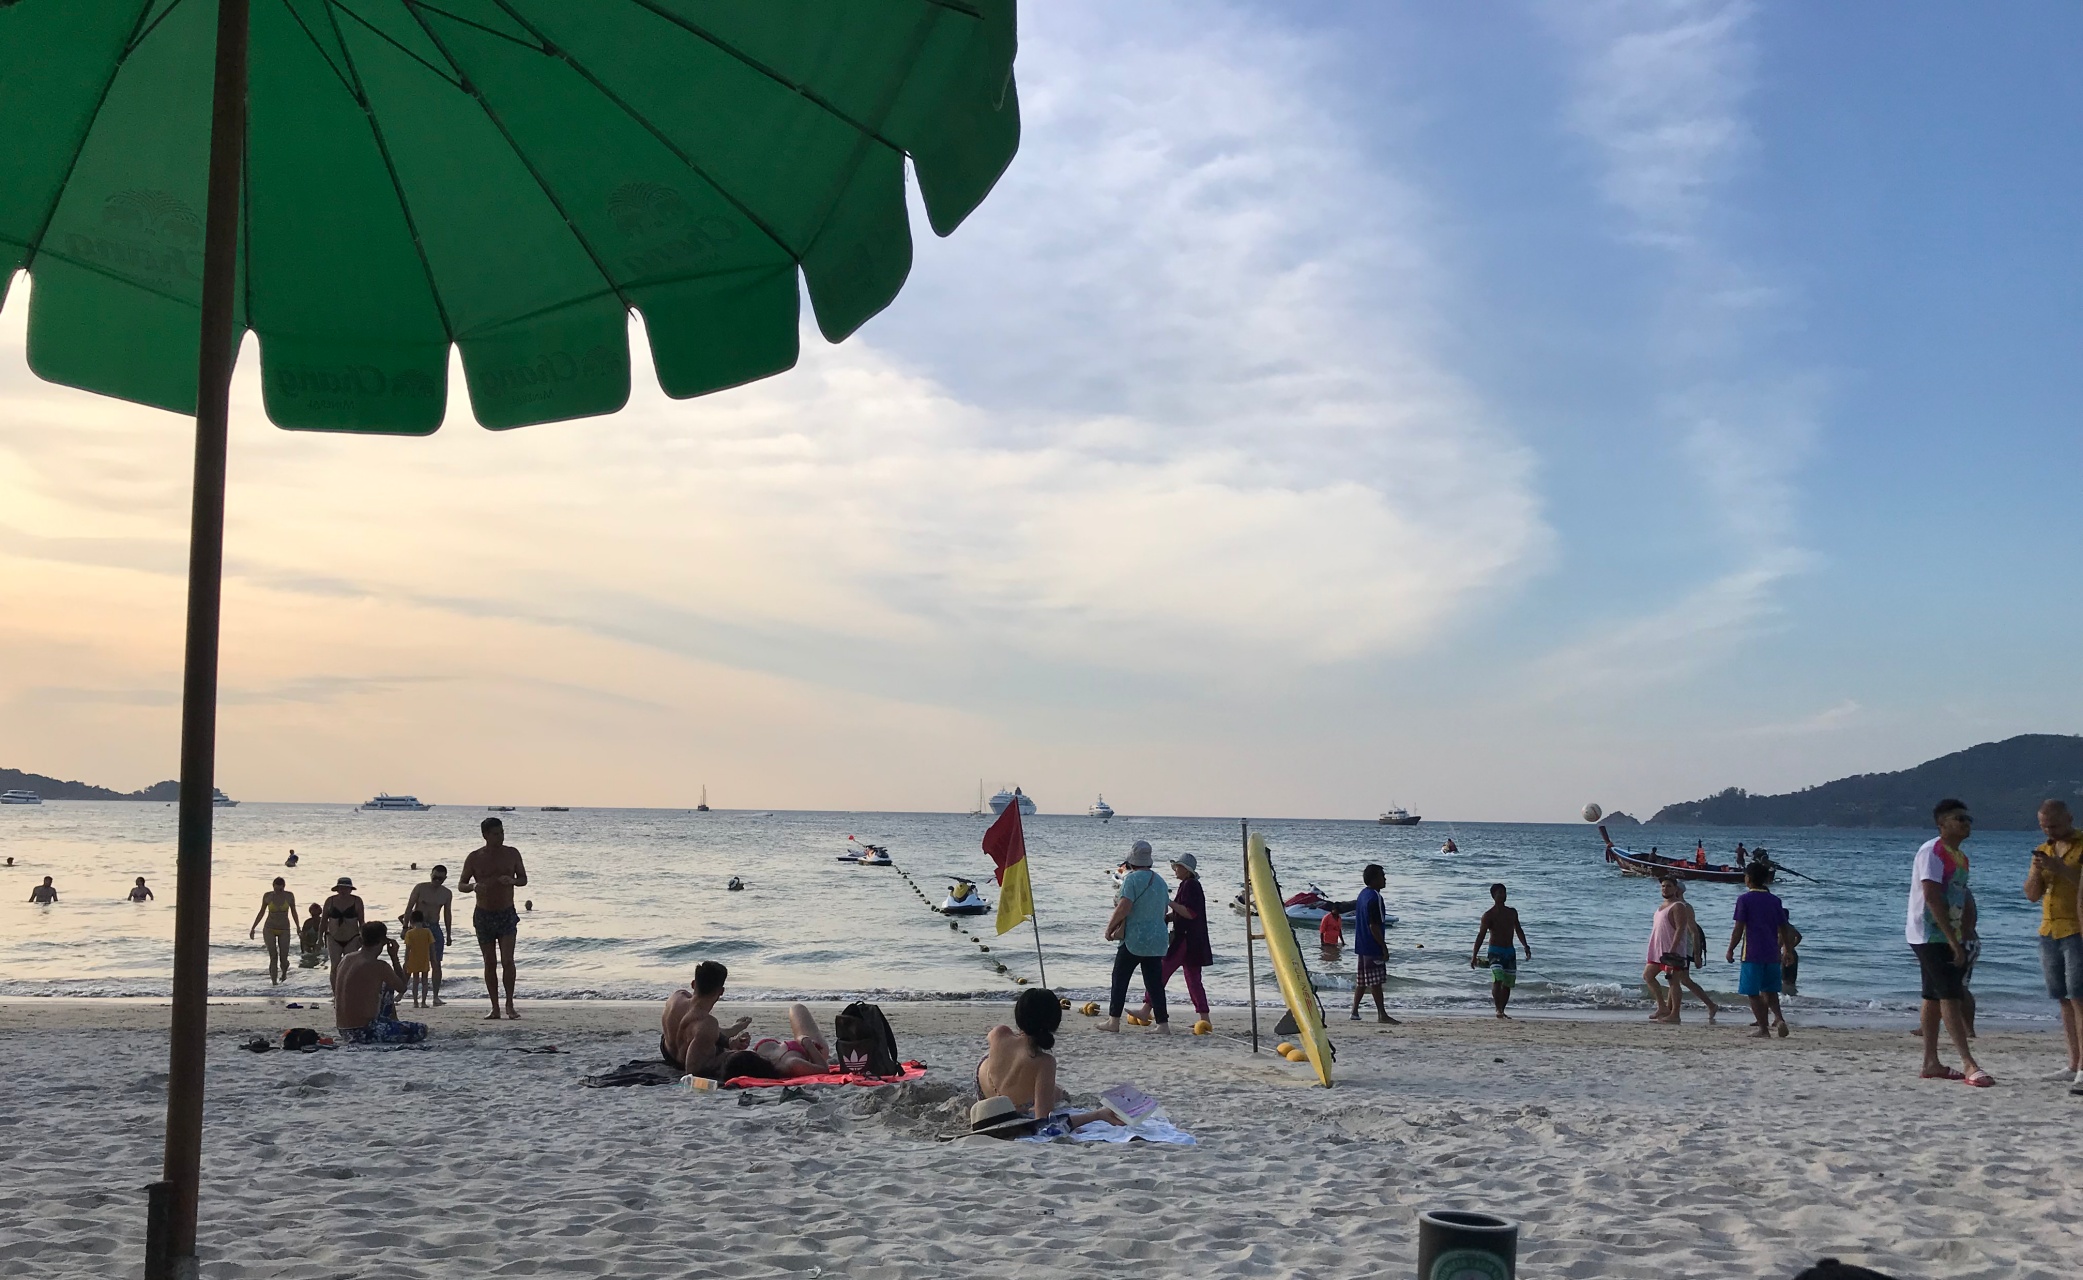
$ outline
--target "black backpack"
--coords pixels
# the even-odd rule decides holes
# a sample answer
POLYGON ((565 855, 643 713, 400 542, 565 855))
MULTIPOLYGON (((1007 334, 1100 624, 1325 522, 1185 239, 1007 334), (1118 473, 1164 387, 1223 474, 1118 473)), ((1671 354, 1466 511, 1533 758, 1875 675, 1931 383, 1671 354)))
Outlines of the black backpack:
POLYGON ((834 1023, 838 1071, 879 1076, 901 1075, 902 1068, 893 1029, 877 1005, 865 1002, 853 1002, 837 1016, 834 1023))

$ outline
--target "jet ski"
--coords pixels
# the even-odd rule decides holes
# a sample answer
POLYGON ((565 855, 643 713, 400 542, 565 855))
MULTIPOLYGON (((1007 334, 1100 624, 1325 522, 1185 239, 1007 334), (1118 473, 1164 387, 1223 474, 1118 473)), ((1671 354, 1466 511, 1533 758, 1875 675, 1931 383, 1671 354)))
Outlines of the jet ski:
POLYGON ((837 860, 865 866, 891 866, 892 862, 887 847, 859 841, 856 836, 849 836, 847 851, 837 856, 837 860))
POLYGON ((981 897, 973 883, 958 879, 951 887, 949 894, 939 908, 940 913, 951 916, 978 915, 988 912, 991 908, 981 897))
MULTIPOLYGON (((1337 914, 1344 925, 1353 927, 1355 919, 1355 900, 1332 900, 1313 882, 1306 891, 1289 896, 1284 903, 1284 913, 1291 924, 1298 927, 1317 928, 1326 915, 1337 914)), ((1241 890, 1231 904, 1232 910, 1240 915, 1249 913, 1249 904, 1241 890)), ((1384 927, 1393 927, 1400 921, 1397 915, 1384 911, 1384 927)))

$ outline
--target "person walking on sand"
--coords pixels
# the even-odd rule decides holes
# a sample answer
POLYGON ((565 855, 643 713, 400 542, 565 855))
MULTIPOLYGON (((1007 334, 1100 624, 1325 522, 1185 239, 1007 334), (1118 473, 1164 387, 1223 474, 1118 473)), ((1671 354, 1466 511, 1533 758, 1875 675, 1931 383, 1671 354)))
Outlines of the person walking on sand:
MULTIPOLYGON (((1202 983, 1201 971, 1214 962, 1208 932, 1204 889, 1197 875, 1197 857, 1186 852, 1171 861, 1171 869, 1178 883, 1167 912, 1171 925, 1170 940, 1162 962, 1161 981, 1167 986, 1172 974, 1183 969, 1187 993, 1199 1019, 1208 1020, 1210 1008, 1202 983)), ((1152 995, 1146 990, 1144 1004, 1138 1012, 1139 1019, 1146 1022, 1152 1019, 1152 995)))
POLYGON ((1940 835, 1922 845, 1915 856, 1907 912, 1906 938, 1918 961, 1921 984, 1920 1034, 1923 1041, 1922 1078, 1958 1079, 1973 1087, 1989 1087, 1997 1082, 1973 1059, 1963 1009, 1968 960, 1965 928, 1974 903, 1969 884, 1969 861, 1961 846, 1972 834, 1973 820, 1964 802, 1949 797, 1939 802, 1932 813, 1940 835), (1964 1071, 1945 1066, 1938 1055, 1940 1023, 1953 1041, 1964 1071))
POLYGON ((1792 930, 1783 902, 1766 888, 1770 878, 1768 868, 1761 865, 1747 868, 1744 879, 1749 891, 1739 896, 1734 907, 1734 924, 1725 959, 1733 963, 1740 944, 1744 955, 1739 974, 1739 993, 1747 998, 1754 1014, 1756 1038, 1766 1038, 1775 1033, 1784 1039, 1790 1032, 1780 1007, 1785 936, 1792 930))
POLYGON ((155 896, 148 886, 144 877, 138 876, 128 894, 128 901, 135 903, 141 903, 152 900, 155 896))
POLYGON ((2078 833, 2066 802, 2050 798, 2039 807, 2038 821, 2046 840, 2034 850, 2024 886, 2025 896, 2042 907, 2038 944, 2046 990, 2060 1009, 2068 1056, 2069 1093, 2083 1095, 2083 921, 2079 921, 2079 896, 2083 896, 2083 834, 2078 833))
POLYGON ((452 907, 453 891, 445 885, 448 869, 443 863, 432 867, 429 879, 413 888, 400 920, 409 920, 413 912, 420 912, 431 931, 430 974, 432 1006, 441 1006, 446 1003, 441 996, 445 948, 452 940, 452 907))
POLYGON ((514 950, 520 915, 514 910, 514 890, 529 883, 519 850, 505 844, 503 822, 494 816, 480 824, 485 843, 466 857, 458 886, 460 892, 477 894, 472 923, 484 960, 484 977, 492 1009, 487 1021, 501 1018, 498 978, 504 976, 505 1018, 519 1019, 513 1000, 516 976, 514 950))
POLYGON ((1152 870, 1153 852, 1148 841, 1136 840, 1124 865, 1128 867, 1103 937, 1118 944, 1112 975, 1108 1017, 1100 1024, 1103 1031, 1118 1032, 1131 977, 1140 967, 1157 1032, 1169 1033, 1162 965, 1168 945, 1164 923, 1170 899, 1159 876, 1152 870))
POLYGON ((336 882, 333 893, 325 901, 323 910, 326 932, 326 952, 331 972, 337 977, 341 957, 351 948, 359 945, 363 927, 366 922, 364 901, 355 894, 352 879, 343 875, 336 882))
POLYGON ((1386 1011, 1384 992, 1387 975, 1386 912, 1381 893, 1387 882, 1381 865, 1369 863, 1363 870, 1363 888, 1355 903, 1354 955, 1355 961, 1355 982, 1350 1020, 1359 1021, 1362 996, 1371 992, 1377 1011, 1377 1023, 1389 1025, 1401 1025, 1386 1011))
POLYGON ((58 895, 53 884, 53 877, 45 875, 41 884, 33 888, 28 900, 31 904, 42 905, 49 905, 58 903, 58 895))
POLYGON ((1703 1002, 1711 1025, 1720 1008, 1688 974, 1699 948, 1694 943, 1699 931, 1694 910, 1684 899, 1684 883, 1671 875, 1659 879, 1662 903, 1653 918, 1643 979, 1651 989, 1659 1009, 1648 1020, 1672 1024, 1680 1024, 1683 989, 1690 988, 1703 1002), (1658 980, 1660 974, 1669 977, 1668 996, 1658 980))
POLYGON ((297 909, 294 895, 286 889, 285 878, 275 877, 270 890, 264 893, 259 908, 249 929, 250 941, 266 917, 264 944, 267 950, 271 983, 286 981, 289 969, 289 945, 297 909))
POLYGON ((1524 944, 1527 960, 1532 959, 1530 943, 1526 938, 1517 911, 1506 905, 1508 890, 1504 883, 1493 883, 1489 889, 1494 904, 1482 917, 1471 955, 1471 968, 1483 968, 1485 943, 1488 939, 1487 963, 1491 972, 1493 1002, 1498 1019, 1508 1019, 1506 1008, 1516 981, 1517 947, 1524 944))

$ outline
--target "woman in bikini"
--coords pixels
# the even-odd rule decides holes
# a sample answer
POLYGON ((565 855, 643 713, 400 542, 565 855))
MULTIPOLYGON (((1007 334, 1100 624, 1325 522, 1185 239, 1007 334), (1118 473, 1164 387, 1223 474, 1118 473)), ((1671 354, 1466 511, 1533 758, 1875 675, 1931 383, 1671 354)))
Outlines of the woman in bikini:
POLYGON ((336 883, 333 893, 324 904, 327 958, 332 971, 336 973, 341 957, 349 948, 359 946, 362 927, 365 922, 365 908, 362 900, 355 894, 352 880, 344 875, 336 883))
POLYGON ((832 1058, 831 1051, 810 1010, 799 1002, 789 1008, 792 1037, 785 1040, 771 1037, 755 1040, 749 1050, 767 1060, 775 1070, 775 1078, 793 1078, 823 1074, 829 1071, 832 1058))
MULTIPOLYGON (((987 1034, 987 1048, 974 1073, 978 1100, 1006 1096, 1025 1114, 1042 1119, 1062 1112, 1070 1097, 1057 1083, 1057 1063, 1051 1051, 1062 1014, 1061 1001, 1051 989, 1031 988, 1021 993, 1012 1006, 1014 1026, 997 1025, 987 1034)), ((1067 1127, 1073 1129, 1091 1121, 1114 1118, 1110 1112, 1103 1110, 1066 1114, 1067 1127)))
POLYGON ((271 982, 278 983, 286 980, 289 967, 289 945, 297 908, 294 895, 287 890, 284 878, 278 877, 273 880, 272 889, 264 894, 249 933, 249 941, 266 916, 264 938, 269 958, 271 982))

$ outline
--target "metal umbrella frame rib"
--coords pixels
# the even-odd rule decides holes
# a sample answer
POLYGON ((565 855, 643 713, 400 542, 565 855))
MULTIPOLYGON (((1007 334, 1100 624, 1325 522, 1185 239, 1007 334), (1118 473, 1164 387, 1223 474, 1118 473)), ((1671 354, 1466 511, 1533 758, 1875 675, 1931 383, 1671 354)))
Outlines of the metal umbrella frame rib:
POLYGON ((459 348, 475 417, 495 429, 615 412, 629 394, 628 311, 643 312, 661 387, 683 399, 780 372, 795 363, 801 278, 824 337, 840 342, 896 297, 912 260, 903 166, 908 155, 932 229, 946 236, 985 198, 1019 144, 1013 0, 145 0, 0 0, 0 281, 31 271, 29 363, 49 380, 196 416, 182 715, 176 916, 164 1177, 150 1189, 147 1280, 194 1276, 202 1144, 216 716, 230 384, 242 331, 257 333, 267 415, 290 429, 421 435, 441 425, 451 348, 459 348), (530 382, 557 343, 592 346, 553 354, 584 373, 585 388, 539 391, 530 382), (194 151, 207 70, 207 152, 194 151), (330 373, 360 360, 370 376, 330 373))

